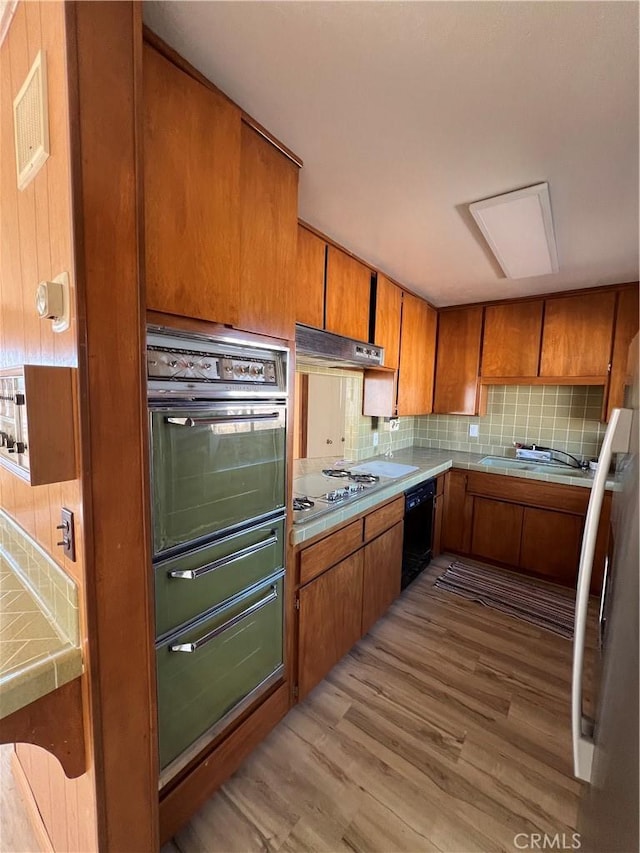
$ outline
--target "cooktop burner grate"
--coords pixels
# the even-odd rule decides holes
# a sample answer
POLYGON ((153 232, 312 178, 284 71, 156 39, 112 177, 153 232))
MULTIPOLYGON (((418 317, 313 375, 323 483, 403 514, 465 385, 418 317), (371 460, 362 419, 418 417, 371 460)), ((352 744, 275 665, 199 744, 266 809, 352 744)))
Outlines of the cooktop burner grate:
POLYGON ((379 476, 363 472, 363 473, 349 473, 349 479, 356 483, 369 483, 371 484, 379 482, 380 478, 379 476))
POLYGON ((294 497, 293 502, 293 511, 303 511, 308 510, 314 507, 315 503, 314 501, 305 496, 306 497, 294 497))
POLYGON ((330 469, 323 469, 322 472, 325 476, 336 478, 340 478, 345 479, 350 477, 350 473, 347 469, 334 468, 330 469))

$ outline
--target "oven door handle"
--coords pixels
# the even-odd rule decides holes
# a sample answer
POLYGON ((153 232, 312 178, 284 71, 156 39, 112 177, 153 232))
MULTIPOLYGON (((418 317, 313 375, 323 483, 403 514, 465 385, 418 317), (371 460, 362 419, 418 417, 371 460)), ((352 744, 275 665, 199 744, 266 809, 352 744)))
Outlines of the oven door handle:
POLYGON ((215 570, 256 553, 265 548, 277 543, 278 539, 277 531, 272 530, 269 537, 259 542, 239 550, 228 556, 223 557, 195 569, 191 570, 173 570, 168 572, 169 577, 177 579, 181 579, 194 580, 215 570))
POLYGON ((271 412, 267 413, 262 413, 231 415, 226 414, 217 416, 197 417, 166 417, 165 422, 173 425, 187 427, 192 427, 214 425, 222 423, 231 423, 244 421, 273 420, 280 418, 280 412, 271 412))
POLYGON ((169 652, 180 652, 191 653, 196 651, 241 621, 248 616, 258 611, 278 598, 277 586, 274 583, 269 594, 213 630, 193 642, 173 644, 169 646, 169 652))

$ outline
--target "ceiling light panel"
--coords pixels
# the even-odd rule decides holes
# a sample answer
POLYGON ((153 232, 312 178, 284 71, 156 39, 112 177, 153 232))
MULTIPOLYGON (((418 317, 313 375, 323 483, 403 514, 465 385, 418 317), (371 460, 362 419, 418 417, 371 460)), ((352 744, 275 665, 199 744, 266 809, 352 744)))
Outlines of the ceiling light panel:
POLYGON ((469 204, 469 209, 507 278, 517 279, 559 272, 557 250, 552 218, 548 182, 536 185, 469 204))

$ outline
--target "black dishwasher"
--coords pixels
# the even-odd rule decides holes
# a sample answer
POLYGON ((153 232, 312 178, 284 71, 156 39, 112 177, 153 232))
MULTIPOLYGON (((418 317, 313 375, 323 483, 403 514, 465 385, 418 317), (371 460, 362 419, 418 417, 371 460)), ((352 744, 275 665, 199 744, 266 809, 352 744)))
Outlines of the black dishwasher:
POLYGON ((401 588, 405 589, 426 567, 430 563, 432 556, 432 545, 434 510, 436 487, 436 480, 432 479, 422 483, 415 487, 405 492, 405 507, 403 553, 401 588))

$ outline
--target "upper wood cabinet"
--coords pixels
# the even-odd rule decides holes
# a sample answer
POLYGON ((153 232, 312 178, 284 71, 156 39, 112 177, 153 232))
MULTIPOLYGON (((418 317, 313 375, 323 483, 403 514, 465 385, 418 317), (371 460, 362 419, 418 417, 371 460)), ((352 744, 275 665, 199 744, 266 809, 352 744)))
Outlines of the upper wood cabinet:
POLYGON ((241 111, 228 100, 187 75, 146 43, 143 52, 145 257, 146 298, 147 308, 236 326, 239 312, 241 111))
POLYGON ((438 335, 436 359, 435 389, 433 413, 472 414, 477 413, 477 394, 482 328, 483 310, 480 306, 440 312, 438 319, 438 335))
POLYGON ((325 330, 362 341, 369 341, 369 319, 371 280, 371 270, 366 266, 336 247, 329 245, 327 249, 326 288, 326 311, 325 330))
POLYGON ((543 309, 543 299, 529 302, 519 302, 485 306, 485 310, 482 348, 481 373, 482 377, 537 377, 542 331, 543 309))
POLYGON ((296 267, 298 166, 247 124, 243 123, 241 133, 240 228, 240 286, 238 327, 244 330, 289 339, 294 337, 295 310, 294 281, 296 267))
POLYGON ((628 378, 628 369, 629 347, 638 330, 639 324, 639 296, 638 285, 636 284, 622 290, 618 293, 613 350, 611 363, 610 384, 607 405, 607 420, 609 419, 612 408, 624 406, 624 391, 628 378))
POLYGON ((611 358, 616 293, 611 292, 587 293, 545 300, 545 311, 540 368, 540 377, 607 377, 611 358))
POLYGON ((428 414, 432 411, 433 401, 433 370, 435 351, 437 312, 421 299, 411 294, 404 292, 403 297, 401 336, 397 394, 397 416, 428 414))
POLYGON ((297 261, 294 285, 296 296, 296 305, 295 318, 296 322, 319 328, 324 328, 325 271, 326 255, 327 246, 325 241, 309 230, 298 225, 297 261))
POLYGON ((384 347, 384 366, 390 368, 397 369, 399 365, 400 339, 402 302, 402 290, 379 272, 377 278, 375 308, 375 323, 373 340, 375 344, 384 347))

